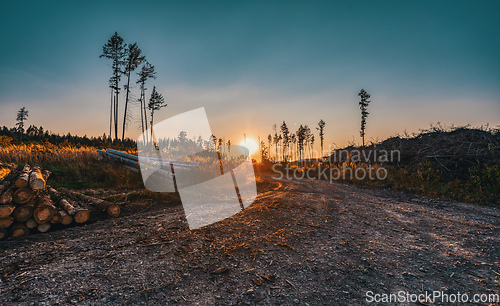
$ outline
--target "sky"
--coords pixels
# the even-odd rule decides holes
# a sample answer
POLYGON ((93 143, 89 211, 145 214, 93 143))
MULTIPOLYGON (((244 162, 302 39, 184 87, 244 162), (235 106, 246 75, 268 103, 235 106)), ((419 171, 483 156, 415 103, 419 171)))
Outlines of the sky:
MULTIPOLYGON (((137 42, 150 63, 156 67, 157 79, 147 82, 148 94, 155 85, 169 105, 154 115, 156 122, 199 107, 205 107, 214 135, 238 142, 243 136, 267 139, 273 125, 285 121, 293 132, 302 124, 314 130, 321 119, 325 121, 325 145, 345 146, 350 142, 360 143, 360 113, 357 94, 363 87, 371 96, 366 131, 366 141, 378 141, 397 134, 417 132, 439 122, 445 125, 500 126, 500 20, 497 15, 500 5, 498 1, 206 1, 10 1, 0 0, 0 126, 14 127, 16 113, 23 105, 29 112, 28 125, 42 126, 54 133, 99 136, 109 132, 109 95, 108 80, 111 75, 110 61, 99 57, 106 42, 116 30, 128 43, 137 42)), ((132 121, 125 136, 136 138, 139 134, 138 109, 134 105, 132 121)), ((138 85, 132 88, 133 97, 139 97, 138 85)))

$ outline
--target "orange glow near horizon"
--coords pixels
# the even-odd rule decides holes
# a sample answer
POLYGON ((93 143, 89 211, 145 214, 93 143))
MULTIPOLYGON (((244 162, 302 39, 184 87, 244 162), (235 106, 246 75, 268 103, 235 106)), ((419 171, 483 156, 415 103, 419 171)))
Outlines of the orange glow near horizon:
POLYGON ((259 148, 256 140, 247 137, 247 138, 242 140, 239 144, 240 145, 245 147, 249 150, 249 154, 251 155, 257 152, 259 148))

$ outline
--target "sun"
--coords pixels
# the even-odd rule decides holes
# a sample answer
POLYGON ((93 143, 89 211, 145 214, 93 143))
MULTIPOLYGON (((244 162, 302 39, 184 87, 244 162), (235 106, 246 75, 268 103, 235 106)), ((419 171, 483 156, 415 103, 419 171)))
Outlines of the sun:
POLYGON ((243 140, 238 144, 241 146, 246 147, 249 151, 249 155, 253 154, 259 150, 258 145, 256 141, 254 139, 250 138, 246 138, 246 142, 245 140, 243 140))

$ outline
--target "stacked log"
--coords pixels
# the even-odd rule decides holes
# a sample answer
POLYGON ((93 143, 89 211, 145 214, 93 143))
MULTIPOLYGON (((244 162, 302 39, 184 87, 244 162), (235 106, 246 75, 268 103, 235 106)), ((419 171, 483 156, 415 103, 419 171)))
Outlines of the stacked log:
POLYGON ((27 164, 19 171, 15 171, 16 165, 5 165, 0 162, 0 240, 10 237, 21 237, 26 236, 33 232, 40 232, 44 233, 54 228, 58 228, 88 222, 92 213, 107 212, 108 216, 118 217, 120 213, 120 208, 118 204, 87 196, 72 190, 63 189, 59 191, 47 185, 47 181, 51 173, 47 170, 43 170, 39 167, 31 167, 27 164))

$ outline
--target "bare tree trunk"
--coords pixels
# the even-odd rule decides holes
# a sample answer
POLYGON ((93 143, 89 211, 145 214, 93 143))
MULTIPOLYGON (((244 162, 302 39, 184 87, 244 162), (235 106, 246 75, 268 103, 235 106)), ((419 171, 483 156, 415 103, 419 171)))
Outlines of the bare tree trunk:
POLYGON ((153 139, 153 130, 152 126, 153 128, 153 123, 154 111, 152 111, 151 114, 151 120, 150 124, 151 128, 151 139, 153 139))
POLYGON ((108 135, 110 142, 112 138, 112 131, 113 113, 113 89, 111 86, 111 91, 110 108, 110 124, 109 135, 108 135))
POLYGON ((141 91, 140 98, 141 104, 140 104, 141 122, 142 132, 143 134, 145 130, 144 121, 144 115, 143 111, 144 99, 144 91, 142 86, 141 87, 141 91))
POLYGON ((116 82, 115 85, 115 99, 114 108, 115 106, 114 113, 114 124, 115 136, 115 140, 119 139, 118 138, 118 109, 119 97, 119 93, 118 82, 116 82))
POLYGON ((148 128, 147 113, 146 96, 146 93, 144 88, 144 95, 143 93, 144 99, 144 103, 143 108, 144 116, 145 130, 149 129, 148 128))
POLYGON ((127 112, 129 96, 130 88, 129 90, 130 80, 130 69, 128 69, 127 82, 126 93, 126 97, 124 113, 123 125, 122 134, 122 141, 124 141, 125 129, 126 128, 127 112))

